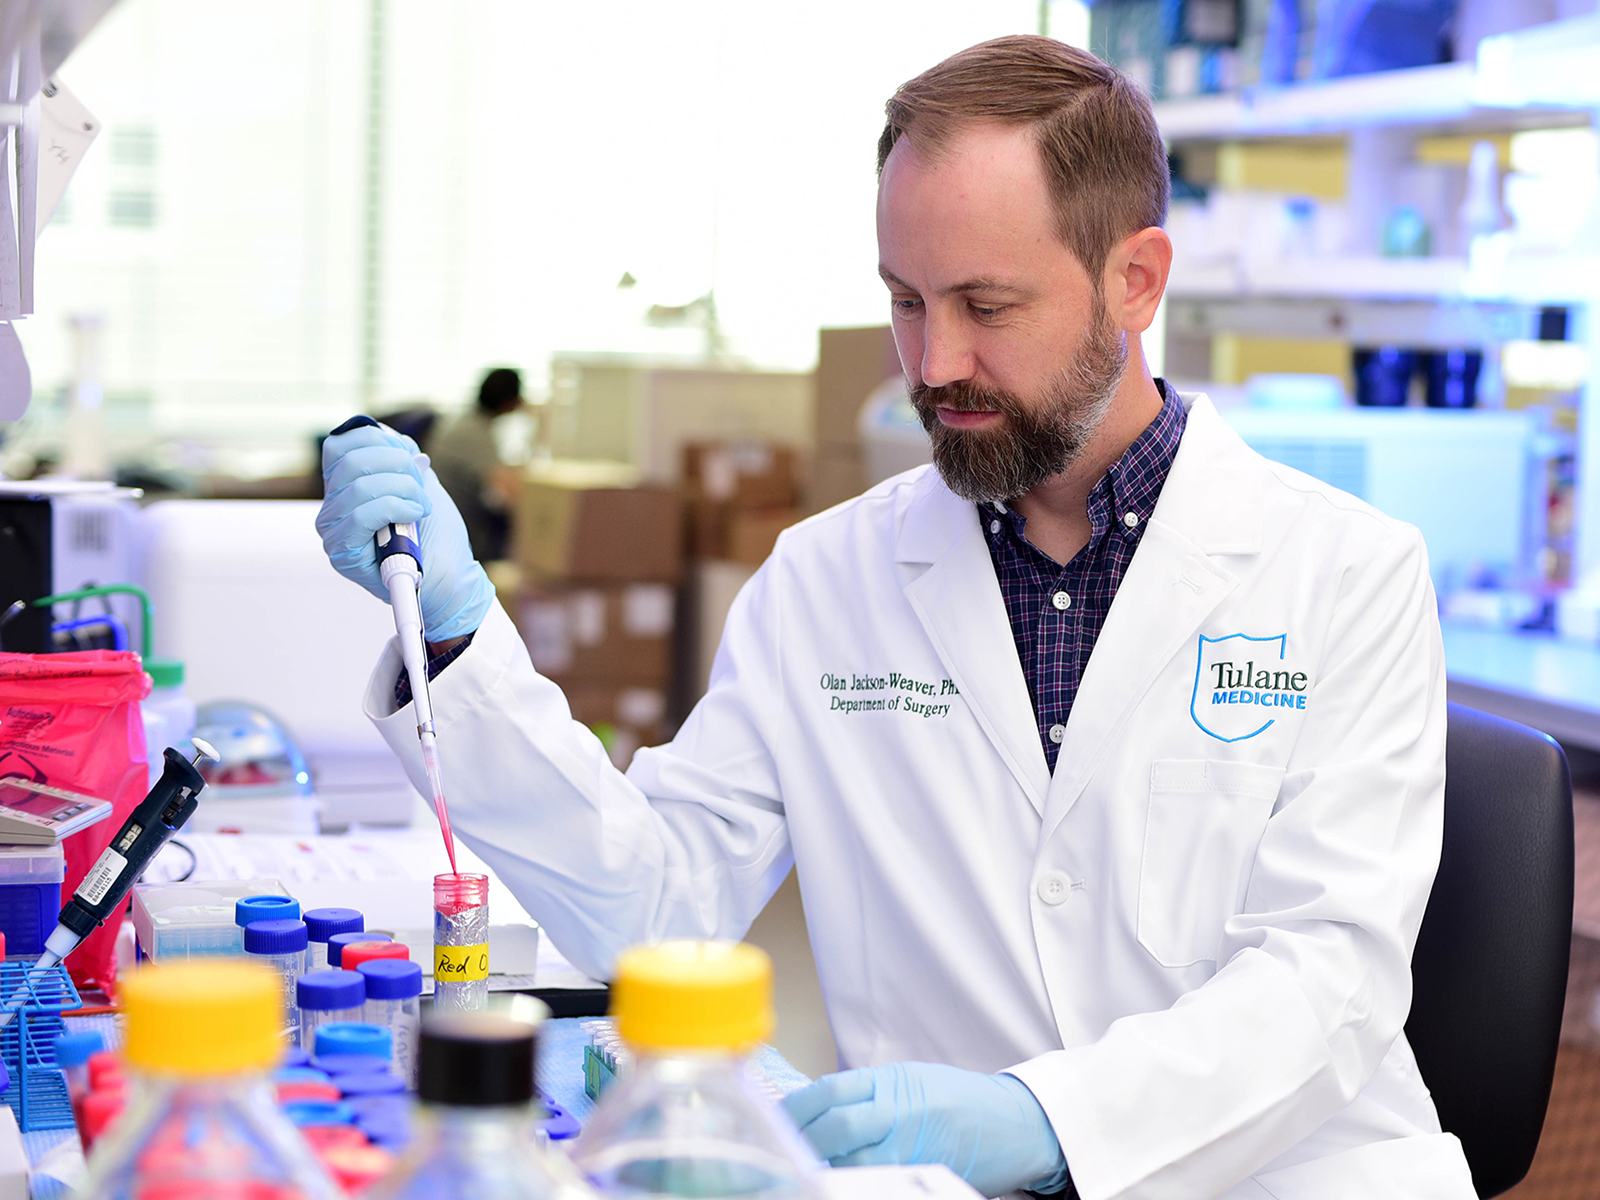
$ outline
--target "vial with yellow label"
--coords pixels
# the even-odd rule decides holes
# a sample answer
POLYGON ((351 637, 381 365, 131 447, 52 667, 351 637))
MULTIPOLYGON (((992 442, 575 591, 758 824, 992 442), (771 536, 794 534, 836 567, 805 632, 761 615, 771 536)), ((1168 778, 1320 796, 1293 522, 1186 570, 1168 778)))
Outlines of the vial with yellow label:
POLYGON ((437 1011, 470 1011, 486 1009, 488 1001, 488 951, 489 931, 488 876, 480 874, 441 874, 434 878, 434 981, 433 1007, 437 1011))

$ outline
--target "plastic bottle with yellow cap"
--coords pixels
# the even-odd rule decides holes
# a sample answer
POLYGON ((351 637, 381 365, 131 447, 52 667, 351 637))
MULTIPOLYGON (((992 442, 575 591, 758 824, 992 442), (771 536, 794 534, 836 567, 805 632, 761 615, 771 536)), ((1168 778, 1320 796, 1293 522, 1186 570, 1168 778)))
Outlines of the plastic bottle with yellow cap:
POLYGON ((614 1197, 817 1197, 819 1163, 808 1144, 747 1068, 748 1056, 773 1029, 772 964, 764 952, 748 944, 703 940, 676 940, 627 951, 618 960, 612 984, 612 1014, 619 1034, 635 1054, 635 1067, 608 1089, 573 1147, 574 1160, 601 1192, 614 1197))
POLYGON ((121 989, 126 1021, 124 1062, 138 1076, 132 1103, 96 1144, 81 1196, 89 1200, 179 1200, 248 1195, 253 1200, 335 1200, 342 1195, 293 1125, 280 1113, 268 1077, 283 1055, 284 1014, 280 982, 268 968, 235 960, 214 959, 147 967, 126 978, 121 989))

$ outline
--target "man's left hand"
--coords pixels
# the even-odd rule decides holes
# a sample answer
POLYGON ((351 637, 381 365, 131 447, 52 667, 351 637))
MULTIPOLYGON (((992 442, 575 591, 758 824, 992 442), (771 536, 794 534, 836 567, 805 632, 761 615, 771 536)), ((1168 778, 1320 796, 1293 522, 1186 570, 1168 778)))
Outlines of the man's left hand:
POLYGON ((1024 1083, 1006 1074, 987 1075, 938 1064, 902 1063, 830 1074, 788 1096, 783 1105, 821 1156, 835 1166, 944 1163, 987 1197, 1024 1188, 1049 1192, 1061 1190, 1068 1178, 1067 1165, 1054 1132, 1041 1106, 1024 1083))

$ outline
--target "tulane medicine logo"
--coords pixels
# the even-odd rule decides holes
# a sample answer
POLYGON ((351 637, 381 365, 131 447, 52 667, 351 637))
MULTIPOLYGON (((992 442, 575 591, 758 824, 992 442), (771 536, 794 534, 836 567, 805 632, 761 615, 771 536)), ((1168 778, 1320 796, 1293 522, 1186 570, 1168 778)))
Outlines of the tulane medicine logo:
POLYGON ((1217 638, 1200 635, 1191 716, 1202 731, 1219 740, 1232 743, 1259 735, 1272 725, 1280 708, 1305 709, 1308 676, 1285 665, 1286 635, 1258 637, 1240 633, 1217 638))

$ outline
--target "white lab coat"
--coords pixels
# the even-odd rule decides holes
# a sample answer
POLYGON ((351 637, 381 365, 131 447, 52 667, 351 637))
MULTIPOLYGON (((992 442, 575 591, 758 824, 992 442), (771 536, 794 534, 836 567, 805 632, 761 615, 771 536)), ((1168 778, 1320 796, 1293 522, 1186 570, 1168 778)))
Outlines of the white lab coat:
MULTIPOLYGON (((731 610, 708 693, 670 745, 640 751, 624 777, 569 711, 559 688, 535 672, 509 618, 496 606, 468 650, 431 687, 455 825, 575 964, 602 978, 623 946, 669 936, 741 937, 794 862, 830 1020, 845 1067, 918 1059, 1017 1075, 1051 1118, 1082 1198, 1468 1199, 1474 1195, 1458 1140, 1443 1133, 1401 1030, 1410 1004, 1409 959, 1438 862, 1442 817, 1445 681, 1435 605, 1420 535, 1355 499, 1252 453, 1200 397, 1084 675, 1051 775, 978 515, 923 467, 790 529, 731 610)), ((421 786, 413 717, 391 701, 400 658, 391 645, 369 684, 367 710, 421 786)))

